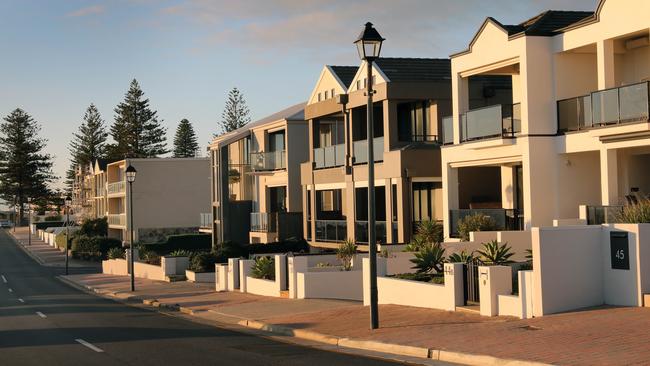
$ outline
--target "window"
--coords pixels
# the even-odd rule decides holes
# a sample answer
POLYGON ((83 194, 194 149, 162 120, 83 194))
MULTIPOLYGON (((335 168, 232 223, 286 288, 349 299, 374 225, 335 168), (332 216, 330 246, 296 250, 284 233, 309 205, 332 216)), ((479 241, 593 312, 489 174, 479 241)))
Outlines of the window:
POLYGON ((412 185, 413 197, 412 201, 413 207, 413 222, 437 220, 436 203, 436 191, 441 189, 441 183, 431 182, 414 182, 412 185))
POLYGON ((358 90, 362 90, 361 82, 362 82, 361 80, 357 80, 356 83, 356 89, 358 90))
POLYGON ((278 131, 276 132, 270 133, 268 137, 269 139, 269 146, 268 151, 271 152, 280 151, 284 151, 285 149, 285 132, 283 129, 282 131, 278 131))
POLYGON ((344 126, 343 121, 333 121, 319 121, 318 126, 318 147, 326 147, 340 144, 344 143, 344 126))
POLYGON ((429 104, 425 101, 420 102, 404 103, 398 104, 397 108, 398 122, 398 133, 400 141, 430 141, 434 140, 435 134, 435 130, 433 125, 429 119, 429 104))
MULTIPOLYGON (((355 191, 356 215, 356 221, 368 221, 368 190, 367 186, 362 188, 356 188, 355 191)), ((377 186, 375 189, 375 207, 376 205, 375 218, 376 221, 386 221, 386 192, 384 186, 377 186)))
POLYGON ((324 93, 325 100, 329 99, 329 91, 326 90, 324 93))
POLYGON ((319 103, 322 99, 321 98, 321 93, 318 93, 317 99, 319 103))
POLYGON ((335 89, 332 88, 331 91, 331 97, 334 98, 335 96, 335 89))

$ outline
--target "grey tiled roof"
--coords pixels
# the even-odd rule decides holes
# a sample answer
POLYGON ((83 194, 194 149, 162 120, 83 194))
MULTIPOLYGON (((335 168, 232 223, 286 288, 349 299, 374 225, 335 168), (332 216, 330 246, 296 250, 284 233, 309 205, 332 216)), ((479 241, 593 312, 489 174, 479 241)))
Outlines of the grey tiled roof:
POLYGON ((413 58, 380 58, 375 61, 380 70, 392 81, 438 81, 451 79, 451 63, 449 59, 413 58))
POLYGON ((350 86, 356 74, 359 67, 357 66, 329 66, 332 70, 343 83, 346 88, 350 86))
POLYGON ((538 15, 528 20, 517 25, 502 25, 508 32, 510 36, 522 33, 531 36, 553 36, 557 34, 562 33, 562 29, 567 27, 584 19, 594 15, 594 11, 563 11, 549 10, 538 15))

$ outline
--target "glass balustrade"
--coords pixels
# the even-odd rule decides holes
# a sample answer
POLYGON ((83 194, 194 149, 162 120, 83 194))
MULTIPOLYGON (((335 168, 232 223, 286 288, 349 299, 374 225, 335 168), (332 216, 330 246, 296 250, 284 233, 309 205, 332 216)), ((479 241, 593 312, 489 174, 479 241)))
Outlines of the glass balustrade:
POLYGON ((266 171, 284 169, 286 168, 286 151, 282 150, 281 151, 259 152, 251 153, 251 163, 254 171, 266 171))
MULTIPOLYGON (((368 221, 355 221, 355 238, 356 242, 361 243, 369 243, 368 238, 368 221)), ((386 221, 375 221, 376 234, 376 238, 377 242, 387 244, 386 221)))
POLYGON ((502 105, 496 105, 472 110, 461 116, 461 133, 462 141, 469 141, 497 137, 511 137, 521 131, 521 111, 520 104, 506 104, 502 105))
POLYGON ((442 118, 442 134, 441 143, 444 144, 453 144, 454 140, 453 139, 453 119, 452 115, 447 117, 442 118))
POLYGON ((261 232, 270 233, 277 232, 277 213, 254 212, 250 214, 251 219, 250 226, 250 230, 253 232, 261 232))
MULTIPOLYGON (((358 141, 353 141, 353 150, 355 161, 354 159, 355 164, 363 164, 368 162, 368 150, 367 140, 362 140, 358 141)), ((375 162, 383 161, 384 143, 384 137, 378 137, 373 139, 373 153, 375 162)))
POLYGON ((340 144, 324 147, 314 149, 314 161, 316 169, 342 166, 345 164, 345 144, 340 144))
POLYGON ((344 242, 347 238, 347 224, 345 220, 315 220, 316 231, 315 235, 316 241, 329 242, 344 242))

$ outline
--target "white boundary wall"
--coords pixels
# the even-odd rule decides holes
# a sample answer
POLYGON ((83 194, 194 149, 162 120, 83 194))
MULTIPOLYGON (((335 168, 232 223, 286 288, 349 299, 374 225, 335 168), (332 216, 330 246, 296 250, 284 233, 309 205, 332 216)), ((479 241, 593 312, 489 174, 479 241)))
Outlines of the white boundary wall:
POLYGON ((502 244, 507 243, 514 255, 510 259, 517 262, 522 262, 526 261, 526 250, 532 248, 532 231, 492 231, 490 232, 470 232, 470 241, 466 242, 458 241, 447 241, 442 244, 446 251, 446 256, 463 251, 470 253, 483 248, 482 244, 493 240, 497 240, 502 244))
POLYGON ((508 294, 498 295, 498 316, 514 316, 523 319, 533 318, 532 310, 533 310, 532 298, 533 286, 533 271, 518 271, 518 295, 510 295, 508 294))
POLYGON ((250 275, 254 260, 239 260, 239 272, 240 276, 239 283, 240 291, 263 296, 279 297, 281 296, 281 292, 287 290, 286 281, 287 274, 285 262, 287 259, 286 255, 274 255, 275 273, 275 281, 254 278, 250 275))
MULTIPOLYGON (((377 258, 377 271, 378 303, 428 308, 453 311, 463 303, 463 265, 459 263, 445 263, 445 284, 441 285, 415 281, 404 280, 386 277, 386 258, 377 258)), ((364 305, 368 306, 370 302, 370 278, 369 259, 363 258, 364 305)))
POLYGON ((188 270, 185 270, 185 275, 187 279, 187 281, 197 283, 215 283, 216 277, 216 272, 196 272, 188 270))
POLYGON ((127 261, 124 259, 111 259, 102 261, 102 274, 121 275, 127 275, 129 274, 127 261))

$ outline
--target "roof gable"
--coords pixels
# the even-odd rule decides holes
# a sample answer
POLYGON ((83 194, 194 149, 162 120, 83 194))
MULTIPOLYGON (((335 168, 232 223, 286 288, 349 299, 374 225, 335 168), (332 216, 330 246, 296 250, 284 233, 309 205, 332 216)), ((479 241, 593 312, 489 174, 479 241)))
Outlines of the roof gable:
POLYGON ((325 65, 322 70, 317 82, 308 100, 307 104, 313 104, 328 99, 332 98, 337 95, 346 93, 347 89, 355 74, 357 67, 349 66, 335 66, 325 65))

